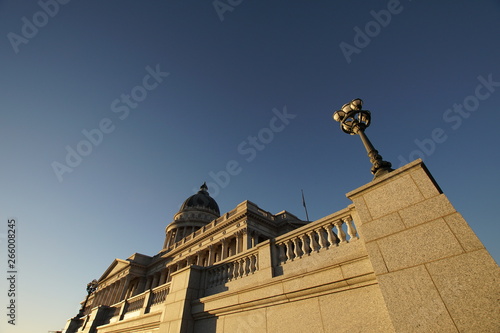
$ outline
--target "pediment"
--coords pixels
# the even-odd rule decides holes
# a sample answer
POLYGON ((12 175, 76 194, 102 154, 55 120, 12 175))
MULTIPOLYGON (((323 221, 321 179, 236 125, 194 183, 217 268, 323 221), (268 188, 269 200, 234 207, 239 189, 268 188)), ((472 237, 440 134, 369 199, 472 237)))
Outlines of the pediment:
POLYGON ((103 281, 108 278, 113 276, 121 271, 122 271, 129 266, 130 266, 130 262, 126 260, 119 259, 115 259, 112 263, 99 279, 99 282, 103 281))

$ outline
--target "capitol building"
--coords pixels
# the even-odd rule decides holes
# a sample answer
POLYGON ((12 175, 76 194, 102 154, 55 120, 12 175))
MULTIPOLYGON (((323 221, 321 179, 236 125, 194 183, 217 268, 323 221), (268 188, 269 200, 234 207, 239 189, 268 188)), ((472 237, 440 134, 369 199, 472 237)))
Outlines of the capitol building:
POLYGON ((375 179, 345 195, 353 202, 343 209, 314 221, 304 221, 285 210, 274 215, 253 202, 244 201, 228 212, 222 212, 204 183, 198 192, 186 199, 165 230, 165 239, 158 253, 152 256, 136 253, 125 259, 115 259, 83 297, 80 314, 68 320, 64 332, 115 333, 165 333, 266 332, 270 333, 321 332, 500 332, 500 269, 466 222, 449 201, 422 161, 418 160, 375 179))

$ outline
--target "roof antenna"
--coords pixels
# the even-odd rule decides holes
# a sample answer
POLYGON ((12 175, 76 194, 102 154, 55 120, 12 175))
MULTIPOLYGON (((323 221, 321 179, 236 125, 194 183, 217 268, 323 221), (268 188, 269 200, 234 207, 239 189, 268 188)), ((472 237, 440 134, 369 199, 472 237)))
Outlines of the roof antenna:
POLYGON ((304 193, 302 189, 301 188, 302 196, 302 202, 305 210, 306 216, 306 218, 308 222, 310 221, 309 218, 307 209, 305 200, 304 195, 304 193))

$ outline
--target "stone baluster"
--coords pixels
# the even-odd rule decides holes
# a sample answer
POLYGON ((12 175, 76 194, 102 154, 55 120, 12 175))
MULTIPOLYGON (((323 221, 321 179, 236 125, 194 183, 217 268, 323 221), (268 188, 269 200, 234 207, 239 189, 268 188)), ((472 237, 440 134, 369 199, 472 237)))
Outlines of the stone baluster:
POLYGON ((279 256, 279 262, 282 263, 286 262, 287 258, 286 259, 286 254, 285 249, 286 251, 286 245, 284 244, 278 244, 279 256))
POLYGON ((233 263, 229 263, 228 266, 228 281, 229 281, 233 280, 234 276, 234 270, 235 264, 233 263))
POLYGON ((320 247, 319 246, 316 240, 316 236, 314 231, 311 231, 307 233, 309 235, 311 243, 311 249, 314 251, 319 252, 320 247))
POLYGON ((239 262, 240 262, 239 269, 239 277, 243 277, 245 272, 245 261, 244 259, 240 259, 239 262))
POLYGON ((346 237, 345 233, 342 228, 343 221, 339 220, 339 221, 334 222, 334 224, 337 230, 337 234, 340 241, 339 244, 340 245, 346 244, 346 237))
POLYGON ((337 238, 333 232, 333 225, 331 224, 326 225, 328 226, 324 226, 325 231, 326 230, 328 237, 329 247, 336 246, 337 244, 337 238))
POLYGON ((212 283, 211 281, 212 286, 216 286, 217 285, 218 275, 217 269, 216 268, 211 270, 212 272, 212 283))
POLYGON ((257 256, 255 255, 251 255, 251 257, 250 270, 252 274, 257 270, 257 256))
POLYGON ((237 279, 239 276, 240 267, 238 266, 240 266, 239 261, 235 261, 234 263, 233 278, 233 279, 237 279))
POLYGON ((347 227, 347 232, 350 238, 349 241, 351 242, 356 240, 360 238, 357 236, 357 232, 353 224, 353 220, 351 216, 349 216, 344 218, 343 219, 344 223, 346 223, 347 227))
POLYGON ((215 269, 215 275, 216 277, 215 281, 215 285, 220 285, 222 282, 222 267, 220 266, 215 269))
POLYGON ((300 239, 297 237, 293 239, 294 250, 295 258, 300 258, 302 255, 302 251, 300 249, 300 239))
POLYGON ((286 243, 287 249, 287 261, 293 260, 294 258, 293 249, 292 244, 294 243, 290 240, 289 239, 286 243))
POLYGON ((227 280, 228 282, 228 275, 229 265, 225 264, 223 266, 222 279, 224 284, 227 280))
POLYGON ((315 230, 318 235, 319 239, 320 250, 321 249, 326 249, 328 245, 327 242, 326 236, 324 232, 324 230, 321 226, 321 228, 315 230))
POLYGON ((244 258, 245 264, 245 276, 248 276, 251 272, 251 258, 250 256, 246 256, 248 257, 244 258))
POLYGON ((308 238, 307 234, 305 234, 301 236, 302 242, 302 249, 303 255, 309 255, 311 251, 309 244, 309 236, 308 238))
POLYGON ((214 280, 214 274, 213 270, 210 270, 206 272, 208 273, 207 280, 207 284, 209 288, 212 287, 214 280))

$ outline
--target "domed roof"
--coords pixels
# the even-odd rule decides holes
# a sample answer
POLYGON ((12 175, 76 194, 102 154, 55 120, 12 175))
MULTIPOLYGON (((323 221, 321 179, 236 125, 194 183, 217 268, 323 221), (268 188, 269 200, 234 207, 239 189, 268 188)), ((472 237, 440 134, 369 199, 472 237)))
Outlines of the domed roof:
POLYGON ((191 207, 196 208, 201 208, 207 209, 220 216, 220 213, 218 205, 214 199, 209 195, 208 190, 206 183, 204 183, 200 188, 200 190, 195 194, 186 199, 180 208, 179 213, 191 207))

